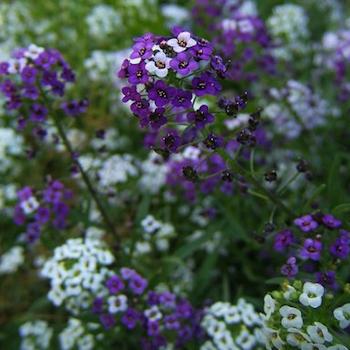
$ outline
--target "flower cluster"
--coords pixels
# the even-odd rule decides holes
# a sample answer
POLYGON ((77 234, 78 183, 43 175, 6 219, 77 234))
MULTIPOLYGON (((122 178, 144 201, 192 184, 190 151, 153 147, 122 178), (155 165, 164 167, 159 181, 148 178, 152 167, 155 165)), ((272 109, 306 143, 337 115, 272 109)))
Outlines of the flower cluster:
POLYGON ((38 240, 44 227, 53 227, 54 229, 61 230, 65 228, 70 211, 70 200, 72 199, 73 195, 72 191, 66 188, 63 183, 57 180, 50 180, 45 188, 41 191, 37 191, 28 186, 23 188, 17 192, 18 201, 15 207, 14 214, 14 222, 18 225, 26 225, 25 239, 29 243, 33 243, 38 240))
POLYGON ((158 349, 172 345, 180 348, 198 337, 202 335, 202 333, 199 325, 201 316, 201 312, 194 309, 190 303, 186 300, 178 297, 174 294, 168 291, 159 292, 148 289, 148 281, 135 271, 129 268, 121 268, 119 274, 114 274, 107 280, 106 285, 109 291, 109 296, 98 296, 95 300, 93 306, 93 311, 99 315, 100 320, 104 327, 108 329, 121 326, 130 331, 142 330, 141 345, 142 349, 158 349))
POLYGON ((262 328, 262 322, 261 318, 252 305, 241 298, 238 300, 237 305, 233 305, 227 302, 217 302, 205 309, 203 319, 201 323, 209 338, 200 348, 202 350, 221 350, 240 349, 245 350, 258 349, 262 349, 263 339, 262 328))
POLYGON ((306 40, 309 36, 308 23, 308 17, 303 7, 293 4, 288 3, 274 7, 273 12, 267 22, 268 28, 273 38, 276 42, 277 46, 273 54, 278 58, 286 60, 290 60, 296 54, 300 55, 307 51, 306 40))
POLYGON ((350 253, 350 233, 342 228, 342 222, 330 214, 324 214, 318 212, 305 215, 294 220, 294 224, 297 229, 293 228, 287 228, 280 231, 274 236, 274 249, 279 252, 287 252, 289 257, 286 263, 281 270, 282 274, 288 277, 293 277, 297 275, 300 269, 313 275, 316 280, 327 288, 336 289, 339 287, 336 279, 336 270, 341 267, 341 262, 347 259, 350 253), (299 259, 299 264, 296 260, 299 259))
POLYGON ((138 119, 141 126, 152 131, 150 137, 156 140, 163 153, 174 153, 183 145, 192 141, 201 129, 214 121, 214 115, 210 113, 207 104, 201 104, 198 108, 194 109, 194 101, 210 95, 217 96, 222 89, 217 78, 225 75, 226 67, 221 57, 214 55, 212 45, 204 39, 195 36, 189 32, 173 29, 174 37, 165 37, 148 34, 136 39, 130 58, 125 60, 119 73, 119 77, 128 79, 129 86, 124 87, 122 91, 124 95, 123 103, 131 103, 130 108, 132 112, 138 119), (169 126, 173 123, 183 126, 181 130, 169 126))
POLYGON ((16 272, 21 265, 23 264, 24 260, 24 249, 20 246, 13 246, 12 248, 0 256, 0 275, 3 274, 8 274, 16 272))
POLYGON ((49 349, 52 336, 53 336, 53 329, 49 327, 46 321, 38 320, 31 322, 27 322, 23 324, 19 328, 19 332, 21 339, 20 350, 42 350, 49 349))
MULTIPOLYGON (((64 95, 67 83, 75 82, 75 75, 68 64, 57 50, 51 49, 46 49, 31 44, 28 48, 18 50, 14 52, 13 56, 10 60, 0 62, 0 90, 6 99, 6 108, 10 111, 16 110, 18 117, 18 126, 21 130, 29 124, 33 124, 37 127, 34 129, 35 135, 45 136, 45 131, 43 127, 47 120, 49 112, 46 100, 49 96, 60 97, 64 95)), ((86 111, 87 104, 85 100, 79 101, 74 100, 69 102, 62 102, 61 107, 66 114, 71 116, 75 116, 86 111)))
POLYGON ((78 314, 81 310, 86 310, 90 308, 95 295, 105 295, 107 291, 104 285, 105 281, 111 276, 112 272, 108 268, 114 261, 114 257, 100 240, 76 238, 78 239, 70 239, 63 245, 55 248, 53 256, 46 261, 41 271, 41 275, 46 278, 50 279, 51 289, 48 294, 49 300, 56 306, 64 305, 66 309, 74 314, 78 314))
POLYGON ((292 285, 287 284, 283 286, 283 290, 274 292, 265 296, 264 303, 264 327, 263 331, 266 337, 266 349, 293 349, 297 348, 302 350, 313 349, 326 350, 324 349, 339 350, 345 350, 349 349, 338 341, 339 337, 343 329, 350 324, 349 315, 350 303, 337 307, 337 303, 331 297, 327 298, 324 288, 320 284, 316 283, 307 282, 303 284, 299 281, 295 281, 292 285))

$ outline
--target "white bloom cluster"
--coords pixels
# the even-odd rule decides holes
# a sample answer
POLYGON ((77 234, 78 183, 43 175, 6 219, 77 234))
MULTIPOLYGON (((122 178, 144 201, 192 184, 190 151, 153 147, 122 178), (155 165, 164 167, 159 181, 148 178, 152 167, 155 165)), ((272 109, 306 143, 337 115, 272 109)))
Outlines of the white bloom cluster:
POLYGON ((20 155, 23 149, 23 137, 17 133, 13 129, 7 128, 0 128, 0 168, 2 172, 4 172, 11 168, 13 164, 11 157, 20 155))
POLYGON ((135 247, 135 251, 137 255, 141 255, 149 253, 153 250, 153 248, 161 252, 168 251, 170 243, 169 242, 170 238, 174 236, 175 233, 174 228, 171 224, 162 222, 157 220, 151 215, 147 215, 141 222, 142 230, 142 239, 137 241, 135 247))
POLYGON ((67 326, 59 335, 60 348, 63 350, 77 349, 78 350, 92 350, 98 348, 97 342, 103 339, 103 334, 98 332, 101 331, 101 325, 94 323, 83 323, 79 320, 74 318, 70 318, 67 326))
POLYGON ((135 165, 133 164, 134 160, 132 156, 128 154, 122 155, 114 155, 109 158, 103 163, 101 168, 98 172, 99 177, 101 186, 108 188, 117 184, 126 182, 129 178, 137 175, 138 171, 135 165))
POLYGON ((21 325, 19 329, 19 333, 21 338, 20 350, 38 350, 49 349, 51 339, 53 334, 53 330, 48 325, 46 321, 41 320, 37 320, 32 322, 27 322, 21 325))
POLYGON ((154 152, 152 152, 145 161, 141 162, 140 166, 140 170, 141 176, 139 181, 139 185, 141 189, 153 194, 159 193, 160 190, 163 186, 165 184, 167 171, 167 167, 161 157, 154 152))
POLYGON ((24 260, 24 251, 23 247, 18 246, 14 246, 9 250, 2 255, 0 257, 0 275, 3 274, 10 274, 16 272, 21 265, 23 264, 24 260))
POLYGON ((101 241, 92 239, 78 239, 70 239, 63 245, 55 249, 53 257, 46 261, 41 271, 42 276, 50 279, 51 285, 51 289, 48 294, 49 300, 56 306, 65 305, 66 309, 74 314, 78 314, 81 309, 88 309, 91 305, 93 298, 99 295, 104 295, 107 291, 104 283, 108 277, 112 275, 112 271, 106 268, 114 262, 114 258, 101 241))
POLYGON ((210 339, 201 346, 200 350, 236 350, 241 349, 245 350, 256 349, 262 349, 261 344, 263 345, 262 320, 258 313, 254 309, 253 305, 240 298, 236 306, 226 302, 217 302, 205 310, 205 315, 201 324, 210 339))
POLYGON ((338 114, 338 110, 330 108, 326 100, 322 98, 309 87, 295 80, 289 80, 284 88, 280 89, 273 88, 270 91, 271 98, 276 101, 268 105, 264 110, 265 115, 273 121, 273 128, 278 133, 282 134, 291 139, 298 137, 303 129, 309 130, 325 124, 327 115, 335 116, 338 114))
MULTIPOLYGON (((322 350, 348 350, 345 346, 338 343, 336 335, 333 325, 334 319, 329 318, 329 312, 333 301, 324 298, 324 287, 317 283, 307 282, 303 284, 299 281, 295 281, 293 285, 286 285, 283 292, 276 292, 272 293, 273 297, 269 294, 264 297, 264 331, 267 349, 291 349, 295 348, 303 350, 311 350, 315 349, 322 350)), ((333 312, 335 319, 339 321, 339 327, 344 328, 350 325, 350 304, 346 304, 341 307, 337 308, 333 312)))
POLYGON ((268 27, 273 37, 276 41, 279 47, 274 50, 276 57, 283 59, 291 59, 294 53, 304 53, 307 48, 305 41, 309 36, 308 27, 308 17, 303 7, 293 4, 286 4, 275 7, 272 14, 267 21, 268 27))
POLYGON ((86 21, 90 35, 97 39, 103 39, 107 36, 115 32, 120 31, 122 20, 120 14, 112 7, 105 4, 101 4, 94 7, 86 18, 86 21))

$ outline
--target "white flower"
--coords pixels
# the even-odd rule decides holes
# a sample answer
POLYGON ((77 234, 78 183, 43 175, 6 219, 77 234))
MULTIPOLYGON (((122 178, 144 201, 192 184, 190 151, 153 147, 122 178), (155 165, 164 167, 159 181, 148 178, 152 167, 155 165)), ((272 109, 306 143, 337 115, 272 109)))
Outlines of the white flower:
POLYGON ((226 326, 224 322, 218 321, 217 320, 213 318, 208 324, 206 329, 208 334, 214 338, 214 339, 218 337, 226 330, 226 326))
POLYGON ((170 60, 163 51, 159 51, 161 52, 158 52, 154 55, 153 60, 148 62, 145 67, 147 71, 148 71, 152 74, 154 74, 161 78, 163 78, 167 76, 169 67, 170 67, 170 60))
POLYGON ((113 296, 109 297, 107 301, 108 303, 108 308, 109 312, 113 314, 121 312, 126 311, 126 310, 128 306, 128 300, 126 296, 124 295, 119 295, 117 296, 113 296))
POLYGON ((22 247, 18 246, 14 246, 0 257, 0 275, 3 274, 7 274, 16 272, 18 270, 19 266, 23 264, 24 260, 24 250, 22 247))
POLYGON ((275 330, 270 328, 264 327, 263 330, 265 337, 266 344, 265 344, 268 350, 272 350, 271 343, 276 349, 281 350, 282 350, 285 343, 281 338, 278 331, 275 330))
POLYGON ((272 313, 274 313, 276 306, 276 302, 268 293, 264 298, 264 312, 266 315, 267 320, 271 317, 272 313))
POLYGON ((339 321, 340 328, 344 329, 348 327, 350 324, 350 303, 346 303, 348 304, 345 304, 341 307, 335 309, 333 313, 335 318, 339 321))
POLYGON ((196 45, 196 41, 195 40, 191 38, 191 34, 188 32, 182 32, 175 38, 171 39, 167 41, 167 44, 173 48, 175 52, 179 53, 184 51, 188 48, 192 47, 196 45))
POLYGON ((299 302, 305 306, 310 306, 313 308, 318 308, 322 303, 322 298, 324 294, 324 287, 320 284, 316 283, 306 282, 303 287, 303 292, 299 297, 299 302))
POLYGON ((326 349, 330 350, 347 350, 349 349, 345 346, 340 344, 336 344, 336 345, 331 346, 326 349))
POLYGON ((319 322, 314 322, 314 324, 312 327, 311 325, 307 327, 307 332, 310 336, 311 340, 317 343, 323 344, 325 342, 331 342, 333 339, 333 337, 329 332, 326 326, 319 322))
POLYGON ((301 350, 327 350, 327 347, 325 345, 321 344, 305 343, 304 342, 301 346, 301 350))
POLYGON ((24 56, 33 60, 37 59, 40 54, 44 51, 44 48, 38 46, 34 44, 30 44, 27 49, 27 50, 24 54, 24 56))
POLYGON ((304 344, 311 341, 308 335, 302 332, 298 329, 294 328, 291 328, 287 330, 289 332, 286 338, 288 344, 289 344, 293 346, 300 347, 304 344))
POLYGON ((154 233, 161 228, 161 223, 155 219, 152 215, 147 215, 141 222, 141 226, 142 226, 144 231, 147 233, 151 234, 154 233))
POLYGON ((149 319, 147 320, 155 321, 160 320, 162 318, 162 314, 157 306, 152 306, 151 308, 144 311, 144 315, 149 319))
POLYGON ((241 319, 240 314, 236 306, 229 306, 225 314, 224 315, 224 319, 227 324, 234 324, 240 322, 241 319))
POLYGON ((286 329, 293 328, 301 328, 303 325, 303 320, 301 315, 301 311, 296 308, 285 305, 280 308, 279 312, 282 317, 281 323, 283 327, 288 328, 286 329))
POLYGON ((34 196, 32 196, 30 197, 24 201, 23 200, 20 204, 21 209, 23 210, 26 215, 30 214, 36 210, 39 206, 39 202, 37 200, 34 196))
POLYGON ((238 346, 240 346, 244 350, 248 350, 253 349, 254 345, 256 344, 256 340, 254 336, 251 334, 245 329, 243 329, 235 340, 238 346))
POLYGON ((287 300, 290 300, 291 296, 295 291, 296 293, 296 289, 292 286, 288 285, 287 288, 287 290, 283 293, 283 297, 287 300))

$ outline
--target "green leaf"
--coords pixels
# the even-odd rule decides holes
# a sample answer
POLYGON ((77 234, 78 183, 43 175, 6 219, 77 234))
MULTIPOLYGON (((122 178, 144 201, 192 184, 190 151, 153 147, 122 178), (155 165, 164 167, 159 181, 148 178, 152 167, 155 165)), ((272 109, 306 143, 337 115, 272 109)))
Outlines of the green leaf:
POLYGON ((344 212, 350 211, 350 203, 344 203, 342 204, 341 204, 332 209, 332 213, 335 215, 337 215, 344 212))

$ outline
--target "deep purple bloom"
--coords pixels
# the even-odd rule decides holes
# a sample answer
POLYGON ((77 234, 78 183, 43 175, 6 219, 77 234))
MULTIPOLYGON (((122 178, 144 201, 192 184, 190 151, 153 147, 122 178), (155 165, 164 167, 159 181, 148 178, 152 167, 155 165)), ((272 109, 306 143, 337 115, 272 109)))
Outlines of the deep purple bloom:
POLYGON ((102 297, 96 297, 93 302, 92 308, 92 312, 96 314, 98 314, 102 313, 103 309, 103 305, 104 301, 102 297))
POLYGON ((209 149, 215 150, 216 149, 223 146, 224 144, 224 140, 222 136, 216 135, 212 133, 210 133, 203 142, 204 145, 209 149))
POLYGON ((149 59, 152 55, 153 54, 152 49, 154 45, 153 41, 149 39, 142 38, 142 39, 137 41, 133 46, 133 51, 130 56, 131 60, 132 59, 140 58, 144 60, 149 59))
POLYGON ((217 73, 219 75, 223 77, 225 74, 227 70, 227 68, 221 56, 214 56, 211 60, 211 66, 217 73))
POLYGON ((201 105, 199 109, 193 112, 188 113, 187 118, 190 123, 195 123, 195 126, 200 129, 204 128, 207 124, 211 123, 215 120, 213 115, 209 113, 209 107, 206 105, 201 105))
POLYGON ((50 210, 46 207, 39 207, 36 212, 35 217, 36 222, 37 222, 41 225, 42 225, 48 222, 50 218, 50 210))
POLYGON ((153 129, 158 130, 161 126, 166 124, 167 123, 167 119, 165 116, 165 109, 163 108, 156 108, 155 111, 149 113, 148 117, 143 119, 143 121, 141 118, 141 126, 146 126, 150 125, 152 128, 153 129))
POLYGON ((8 74, 9 63, 4 61, 2 62, 0 62, 0 75, 4 75, 8 74))
POLYGON ((329 214, 325 214, 322 218, 322 223, 327 227, 331 229, 339 228, 342 224, 342 222, 334 217, 333 215, 329 214))
POLYGON ((304 241, 304 243, 303 247, 300 251, 300 256, 303 260, 310 259, 316 261, 320 260, 322 247, 322 243, 320 241, 309 238, 304 241))
POLYGON ((296 262, 296 258, 294 257, 289 257, 287 261, 281 268, 281 273, 286 276, 290 278, 295 276, 298 272, 298 266, 296 262))
POLYGON ((176 71, 180 76, 187 76, 199 67, 198 63, 192 58, 192 56, 185 52, 181 52, 174 58, 170 61, 170 67, 176 71))
POLYGON ((335 257, 341 259, 346 259, 348 256, 350 252, 350 245, 348 241, 343 238, 342 237, 337 238, 335 242, 331 245, 330 250, 331 254, 335 257))
POLYGON ((201 40, 198 40, 196 45, 189 50, 192 52, 196 59, 201 60, 209 60, 213 52, 213 46, 207 41, 203 39, 199 39, 201 40))
POLYGON ((122 97, 122 102, 127 103, 125 102, 131 101, 135 101, 140 99, 141 97, 137 90, 136 86, 132 86, 130 87, 126 87, 122 88, 122 92, 124 95, 123 99, 122 97))
POLYGON ((140 318, 139 314, 136 310, 132 308, 128 308, 127 310, 122 317, 121 321, 128 329, 132 329, 135 328, 136 325, 140 318))
POLYGON ((50 182, 48 186, 43 192, 43 198, 45 202, 50 203, 55 203, 59 202, 63 198, 64 190, 64 186, 60 181, 56 180, 50 182))
POLYGON ((172 314, 164 317, 164 324, 166 329, 173 330, 178 330, 180 327, 180 323, 178 318, 176 314, 172 314))
POLYGON ((157 107, 162 107, 169 103, 170 101, 173 97, 175 90, 174 88, 167 85, 164 81, 160 80, 158 80, 149 91, 149 98, 154 101, 157 107))
POLYGON ((319 272, 316 274, 317 282, 321 284, 325 287, 331 289, 337 289, 338 285, 336 281, 336 273, 333 271, 328 271, 324 272, 319 272))
POLYGON ((298 218, 294 220, 294 224, 298 226, 301 230, 305 232, 309 232, 314 230, 318 227, 318 223, 315 221, 311 215, 305 215, 305 216, 298 218))
POLYGON ((62 110, 69 116, 77 116, 83 113, 85 113, 88 105, 88 101, 86 100, 81 100, 79 101, 74 100, 67 102, 63 102, 61 105, 62 110))
POLYGON ((216 96, 221 90, 221 86, 213 76, 208 72, 204 72, 198 77, 193 78, 192 83, 192 85, 194 92, 197 96, 203 96, 207 94, 216 96))
POLYGON ((144 291, 146 288, 148 284, 147 280, 143 278, 135 272, 134 275, 131 276, 129 280, 129 287, 133 293, 137 295, 141 295, 144 291))
POLYGON ((28 84, 24 86, 23 95, 25 97, 34 100, 38 99, 39 95, 39 91, 36 86, 28 84))
POLYGON ((145 84, 149 81, 149 77, 145 68, 145 64, 143 61, 138 64, 130 64, 128 68, 129 77, 128 79, 129 83, 134 85, 141 84, 145 84))
POLYGON ((281 252, 283 251, 291 245, 294 241, 294 236, 291 230, 287 229, 285 229, 276 234, 275 238, 274 239, 274 249, 279 252, 281 252))
POLYGON ((148 321, 147 324, 147 333, 149 336, 153 336, 158 335, 160 331, 159 328, 159 323, 156 321, 148 321))
POLYGON ((26 66, 22 69, 21 73, 21 77, 23 82, 26 83, 31 84, 35 83, 38 72, 36 68, 30 66, 26 66))
POLYGON ((105 329, 110 329, 115 325, 116 321, 113 315, 109 314, 103 314, 100 316, 100 320, 105 329))
POLYGON ((122 267, 124 268, 121 268, 120 273, 121 271, 121 275, 124 280, 129 280, 137 273, 134 270, 126 267, 122 267))
POLYGON ((174 107, 180 107, 186 109, 191 107, 192 105, 192 101, 191 103, 192 97, 192 93, 189 91, 180 89, 176 89, 175 95, 174 96, 171 102, 174 107))
POLYGON ((14 84, 11 80, 7 79, 5 81, 0 83, 0 90, 4 95, 4 96, 8 97, 12 97, 16 92, 16 88, 14 84))
POLYGON ((139 99, 132 103, 130 107, 131 111, 137 116, 142 117, 147 117, 149 113, 149 102, 145 99, 139 99))
POLYGON ((118 77, 122 79, 130 77, 129 76, 129 72, 128 70, 130 65, 130 61, 127 59, 125 59, 122 64, 120 69, 117 74, 118 77))
POLYGON ((28 224, 26 232, 26 238, 27 242, 31 244, 36 242, 39 239, 41 231, 40 226, 39 224, 35 223, 32 223, 28 224))
POLYGON ((124 288, 124 284, 122 280, 117 275, 113 275, 107 280, 106 285, 108 289, 111 294, 116 294, 120 292, 124 288))
POLYGON ((176 300, 176 296, 172 293, 168 291, 164 291, 166 292, 159 293, 159 304, 164 306, 168 308, 172 308, 175 306, 176 300))
POLYGON ((45 106, 36 103, 32 105, 30 111, 30 119, 33 121, 37 122, 41 122, 45 120, 47 116, 48 112, 45 106))
POLYGON ((176 130, 168 130, 165 136, 163 136, 161 140, 162 144, 163 147, 167 150, 174 153, 175 152, 176 152, 181 143, 181 139, 176 130))

